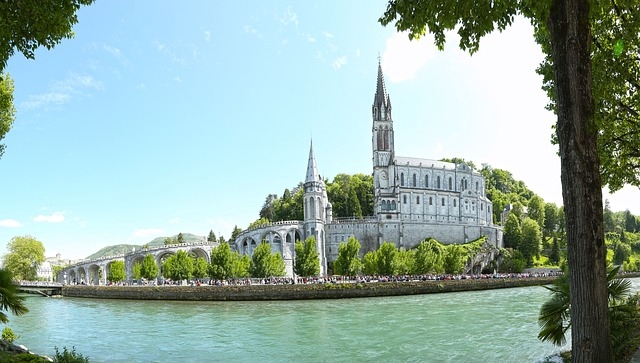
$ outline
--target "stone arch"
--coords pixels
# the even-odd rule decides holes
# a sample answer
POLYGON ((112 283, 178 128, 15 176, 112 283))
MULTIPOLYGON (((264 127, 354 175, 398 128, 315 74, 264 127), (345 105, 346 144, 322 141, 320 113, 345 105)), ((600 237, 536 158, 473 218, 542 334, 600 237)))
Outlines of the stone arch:
POLYGON ((277 252, 275 251, 282 253, 283 249, 282 242, 282 237, 279 232, 273 231, 268 231, 263 235, 262 240, 265 240, 270 244, 272 252, 277 252))
MULTIPOLYGON (((63 282, 73 284, 77 283, 77 274, 75 269, 70 269, 68 272, 68 276, 66 276, 67 280, 63 282)), ((64 276, 63 277, 64 279, 64 276)))
POLYGON ((196 259, 200 257, 204 258, 207 263, 211 262, 210 261, 210 258, 208 253, 202 248, 198 247, 193 247, 195 248, 192 248, 188 251, 189 255, 196 259))
POLYGON ((310 212, 308 218, 311 219, 316 219, 316 212, 315 199, 314 197, 310 197, 309 200, 309 210, 310 212))
POLYGON ((79 284, 86 283, 87 275, 87 273, 84 267, 80 266, 78 269, 76 279, 77 277, 77 283, 79 284))

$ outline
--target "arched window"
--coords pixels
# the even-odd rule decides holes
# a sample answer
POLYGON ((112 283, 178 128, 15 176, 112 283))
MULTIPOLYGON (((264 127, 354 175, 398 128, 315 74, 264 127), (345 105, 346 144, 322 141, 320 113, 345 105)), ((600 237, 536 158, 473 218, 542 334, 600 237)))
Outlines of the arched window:
POLYGON ((384 199, 381 203, 381 208, 383 211, 387 210, 387 203, 384 199))
POLYGON ((476 191, 480 190, 479 189, 479 184, 480 183, 476 182, 476 191))
POLYGON ((445 198, 442 198, 441 201, 442 206, 445 206, 445 198))
POLYGON ((481 211, 483 211, 483 204, 481 204, 481 211))
POLYGON ((465 179, 464 181, 465 185, 465 189, 469 188, 468 187, 468 180, 465 179))
POLYGON ((456 207, 456 199, 454 199, 453 202, 453 207, 456 207))
POLYGON ((378 111, 377 107, 374 107, 373 110, 373 115, 374 119, 377 119, 378 111))
POLYGON ((384 135, 383 139, 384 143, 384 150, 389 150, 389 130, 387 129, 384 130, 384 135))
POLYGON ((429 205, 432 205, 433 203, 432 197, 429 197, 429 205))
POLYGON ((441 187, 441 179, 439 175, 437 178, 437 189, 440 189, 441 187))
POLYGON ((377 150, 384 150, 383 134, 382 130, 376 130, 377 136, 377 150))
POLYGON ((315 201, 313 197, 310 197, 309 200, 309 213, 308 218, 311 219, 315 219, 316 217, 316 212, 315 214, 316 209, 315 205, 315 201))
POLYGON ((417 178, 416 174, 413 174, 413 187, 417 187, 417 178))
POLYGON ((425 177, 425 188, 428 188, 429 186, 429 178, 427 174, 425 177))
POLYGON ((449 190, 450 190, 454 189, 452 187, 452 179, 450 176, 448 180, 449 182, 449 190))
POLYGON ((404 173, 401 173, 401 181, 400 179, 401 183, 401 186, 404 186, 404 173))
POLYGON ((416 204, 418 204, 419 206, 420 202, 420 198, 418 195, 416 199, 416 204))
POLYGON ((407 202, 407 196, 405 195, 403 195, 403 204, 406 204, 407 202))
POLYGON ((391 202, 391 210, 396 210, 396 204, 395 200, 391 202))

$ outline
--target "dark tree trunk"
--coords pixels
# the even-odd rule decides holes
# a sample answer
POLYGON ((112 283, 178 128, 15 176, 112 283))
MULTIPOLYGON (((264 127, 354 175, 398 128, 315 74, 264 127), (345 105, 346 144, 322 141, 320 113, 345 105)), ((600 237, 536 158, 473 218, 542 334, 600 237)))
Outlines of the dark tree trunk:
POLYGON ((548 24, 552 43, 552 57, 555 69, 555 82, 557 94, 557 132, 561 162, 561 177, 565 212, 570 282, 572 362, 604 363, 613 361, 608 306, 606 263, 606 248, 604 242, 602 192, 597 151, 597 130, 594 120, 594 104, 592 96, 590 48, 589 0, 553 0, 548 24))

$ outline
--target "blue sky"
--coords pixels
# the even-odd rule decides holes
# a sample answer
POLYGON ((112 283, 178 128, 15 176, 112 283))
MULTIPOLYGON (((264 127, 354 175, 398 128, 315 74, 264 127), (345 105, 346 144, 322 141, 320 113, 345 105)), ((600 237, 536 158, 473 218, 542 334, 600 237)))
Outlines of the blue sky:
MULTIPOLYGON (((188 1, 99 1, 80 10, 75 39, 66 40, 51 51, 40 49, 33 61, 16 54, 6 66, 15 82, 16 123, 5 139, 7 149, 0 163, 1 184, 0 211, 0 243, 8 243, 13 236, 30 234, 44 243, 48 257, 60 252, 64 258, 83 258, 105 246, 120 243, 143 244, 156 237, 187 233, 205 235, 211 230, 228 238, 235 224, 243 229, 256 218, 266 196, 295 186, 304 179, 311 137, 320 174, 331 180, 338 173, 371 173, 371 110, 379 55, 393 107, 396 155, 437 159, 454 156, 508 170, 546 201, 561 204, 560 167, 555 147, 549 143, 554 116, 543 109, 547 101, 535 69, 542 57, 526 21, 519 19, 512 28, 482 40, 479 53, 471 56, 458 50, 455 34, 449 41, 444 52, 438 52, 429 36, 411 44, 406 36, 376 22, 387 6, 384 0, 350 1, 188 1)), ((640 190, 628 187, 608 198, 614 211, 629 209, 640 216, 640 190)))

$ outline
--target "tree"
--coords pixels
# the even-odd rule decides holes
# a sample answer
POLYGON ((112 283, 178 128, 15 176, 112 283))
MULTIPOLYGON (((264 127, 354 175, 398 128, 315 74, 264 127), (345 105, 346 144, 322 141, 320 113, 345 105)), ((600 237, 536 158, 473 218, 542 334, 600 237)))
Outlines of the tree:
POLYGON ((184 237, 182 233, 179 233, 177 236, 177 243, 180 244, 184 244, 185 242, 185 241, 184 237))
POLYGON ((396 257, 398 250, 395 245, 391 242, 384 242, 376 252, 377 256, 377 270, 378 274, 390 276, 396 274, 396 257))
POLYGON ((368 275, 377 275, 379 266, 378 265, 378 255, 377 251, 369 251, 364 255, 363 260, 363 269, 365 274, 368 275))
POLYGON ((415 260, 415 250, 407 250, 403 247, 398 249, 395 260, 396 260, 395 265, 395 274, 400 275, 405 275, 410 274, 414 270, 415 260))
MULTIPOLYGON (((22 53, 27 59, 35 59, 35 51, 38 47, 43 46, 49 49, 60 43, 62 39, 73 37, 73 25, 77 23, 76 11, 83 5, 90 5, 95 0, 44 0, 39 2, 7 1, 0 2, 0 13, 2 17, 0 24, 0 141, 5 137, 12 125, 15 115, 15 108, 13 104, 13 80, 4 71, 8 60, 16 50, 22 53)), ((0 144, 0 158, 3 154, 6 145, 0 144)))
POLYGON ((529 201, 527 208, 527 216, 537 222, 540 227, 544 226, 545 216, 545 204, 542 198, 535 194, 529 201))
POLYGON ((625 212, 625 231, 628 232, 634 233, 637 229, 635 216, 627 209, 625 212))
MULTIPOLYGON (((0 71, 0 141, 2 141, 11 128, 15 118, 16 110, 13 101, 14 83, 9 74, 2 74, 0 71)), ((0 144, 0 159, 5 151, 5 144, 0 144)))
POLYGON ((434 239, 428 239, 420 242, 416 249, 414 257, 415 261, 414 266, 414 273, 417 274, 440 273, 444 272, 443 260, 446 252, 445 247, 434 239))
POLYGON ((179 281, 191 279, 193 273, 194 263, 193 259, 186 251, 182 250, 178 250, 175 254, 170 256, 165 262, 163 266, 163 275, 175 281, 179 281))
POLYGON ((461 245, 453 244, 446 247, 446 251, 443 262, 443 266, 445 273, 450 274, 458 274, 462 273, 464 269, 464 265, 466 261, 467 255, 461 245))
POLYGON ((556 237, 553 237, 553 239, 551 251, 549 255, 549 262, 554 265, 558 265, 560 262, 560 256, 559 245, 556 237))
POLYGON ((140 265, 140 276, 147 280, 154 280, 158 277, 159 269, 157 264, 153 255, 147 253, 144 257, 140 265))
POLYGON ((235 242, 236 239, 241 232, 242 234, 242 230, 236 225, 233 230, 231 234, 231 236, 229 240, 231 243, 235 242))
POLYGON ((263 217, 260 218, 249 224, 250 225, 246 228, 249 229, 256 228, 261 226, 270 224, 271 223, 270 220, 263 217))
POLYGON ((604 212, 603 216, 604 230, 605 233, 615 231, 616 224, 614 218, 613 213, 610 208, 609 199, 605 200, 604 212))
POLYGON ((21 280, 29 280, 34 281, 37 277, 37 268, 45 259, 44 253, 45 249, 43 245, 40 241, 29 235, 17 236, 11 239, 7 246, 8 253, 4 257, 4 268, 10 271, 14 278, 21 280))
POLYGON ((211 229, 207 238, 207 241, 211 243, 216 243, 217 241, 217 239, 213 231, 211 229))
POLYGON ((175 239, 171 237, 166 237, 164 240, 164 244, 167 245, 172 245, 177 243, 175 239))
POLYGON ((629 262, 629 258, 631 255, 631 248, 628 244, 620 242, 619 242, 615 244, 614 250, 613 263, 616 265, 622 265, 626 262, 629 262))
POLYGON ((18 287, 13 283, 14 277, 10 271, 4 268, 0 270, 0 322, 6 324, 10 321, 4 312, 9 311, 16 316, 24 314, 29 311, 24 302, 24 298, 18 294, 18 287))
POLYGON ((118 260, 109 263, 109 272, 107 276, 107 280, 111 282, 118 282, 122 281, 126 278, 125 265, 124 261, 118 260))
POLYGON ((232 252, 228 243, 221 243, 220 245, 212 249, 211 254, 211 262, 208 270, 209 278, 221 280, 233 278, 233 271, 235 260, 233 252, 232 252))
POLYGON ((460 47, 472 53, 478 50, 480 38, 496 29, 503 30, 512 23, 515 15, 521 14, 530 20, 534 28, 535 38, 547 56, 538 71, 544 76, 544 87, 552 100, 550 107, 557 115, 556 134, 561 164, 561 180, 566 223, 568 264, 571 271, 571 288, 572 358, 574 362, 611 362, 613 358, 607 300, 606 250, 603 229, 602 186, 607 184, 614 189, 625 183, 640 184, 634 164, 638 166, 637 129, 637 83, 633 75, 637 74, 638 34, 640 28, 639 13, 636 2, 573 0, 513 1, 497 5, 486 1, 483 6, 470 2, 451 2, 447 0, 425 0, 415 1, 391 0, 379 21, 384 25, 394 22, 399 31, 409 30, 411 38, 416 38, 428 31, 434 34, 437 47, 442 48, 445 42, 445 32, 458 28, 460 47), (622 116, 613 111, 623 110, 622 116), (628 44, 631 49, 626 50, 624 44, 628 44), (620 51, 615 46, 622 43, 620 51))
POLYGON ((528 217, 523 220, 521 229, 522 231, 522 237, 521 244, 519 250, 522 252, 523 256, 527 262, 527 266, 533 266, 533 257, 539 257, 540 253, 540 247, 542 240, 540 228, 537 222, 528 217))
POLYGON ((556 231, 559 223, 558 219, 558 212, 559 214, 558 207, 553 203, 546 203, 544 207, 545 218, 544 221, 543 236, 548 237, 552 236, 556 231))
POLYGON ((204 257, 197 257, 194 261, 193 266, 193 270, 192 274, 194 278, 199 279, 201 279, 207 276, 209 264, 204 257))
POLYGON ((252 258, 252 271, 251 276, 259 278, 281 276, 285 275, 285 263, 280 253, 271 253, 271 245, 264 241, 259 245, 258 245, 254 251, 252 258))
POLYGON ((132 277, 135 280, 139 280, 141 277, 141 263, 138 261, 136 261, 132 266, 132 271, 131 269, 132 277))
POLYGON ((320 272, 320 264, 319 255, 316 248, 316 242, 315 237, 311 236, 304 241, 305 242, 296 241, 295 246, 295 257, 294 272, 300 276, 317 276, 320 272))
POLYGON ((338 255, 333 264, 334 274, 350 276, 355 276, 359 274, 363 267, 363 264, 359 257, 360 250, 361 246, 358 240, 354 237, 349 237, 348 242, 341 242, 338 248, 338 255))
POLYGON ((507 218, 504 229, 504 236, 503 236, 505 248, 513 248, 518 249, 520 245, 522 238, 522 233, 519 218, 514 213, 510 213, 507 218))

